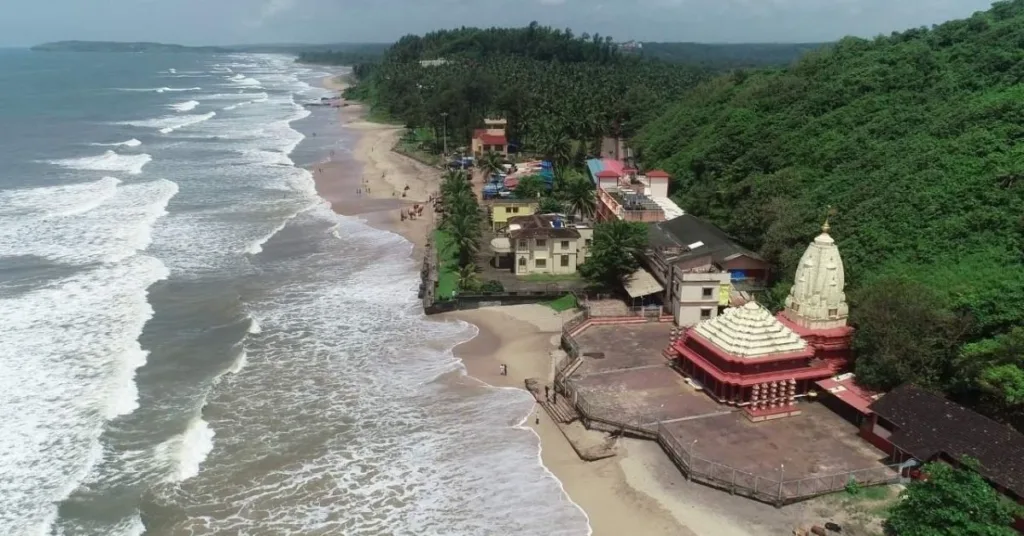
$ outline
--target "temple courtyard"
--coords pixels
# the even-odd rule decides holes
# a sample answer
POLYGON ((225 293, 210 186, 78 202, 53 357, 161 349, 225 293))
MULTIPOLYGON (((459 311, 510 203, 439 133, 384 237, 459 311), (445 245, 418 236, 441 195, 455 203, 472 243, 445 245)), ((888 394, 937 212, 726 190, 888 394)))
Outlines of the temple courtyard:
POLYGON ((884 470, 885 455, 859 438, 856 427, 818 403, 799 401, 800 415, 754 423, 736 406, 719 404, 671 367, 662 352, 669 344, 671 323, 652 323, 591 325, 575 336, 583 362, 570 379, 581 398, 595 412, 623 422, 661 427, 697 459, 715 463, 724 480, 733 479, 732 470, 745 480, 786 481, 785 496, 798 496, 808 488, 834 484, 815 480, 826 480, 834 474, 864 469, 884 470), (807 478, 807 483, 793 483, 789 481, 807 478))

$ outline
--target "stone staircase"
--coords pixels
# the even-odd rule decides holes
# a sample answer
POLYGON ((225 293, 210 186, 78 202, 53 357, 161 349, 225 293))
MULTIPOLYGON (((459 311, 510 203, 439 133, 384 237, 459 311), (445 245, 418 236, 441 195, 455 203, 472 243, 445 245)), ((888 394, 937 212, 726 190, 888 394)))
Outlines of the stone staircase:
POLYGON ((581 417, 571 402, 566 397, 558 396, 557 403, 553 404, 549 401, 540 401, 541 404, 552 419, 559 423, 566 424, 577 420, 581 417))

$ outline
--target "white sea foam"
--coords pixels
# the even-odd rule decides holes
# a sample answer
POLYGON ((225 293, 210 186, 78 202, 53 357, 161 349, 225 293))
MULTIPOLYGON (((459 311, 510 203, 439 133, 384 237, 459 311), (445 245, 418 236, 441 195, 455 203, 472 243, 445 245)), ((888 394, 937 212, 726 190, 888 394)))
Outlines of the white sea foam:
POLYGON ((192 100, 182 102, 169 105, 169 107, 178 112, 185 112, 190 111, 196 108, 201 102, 194 100, 192 100))
POLYGON ((117 262, 149 247, 154 222, 165 214, 168 202, 178 191, 177 185, 171 181, 161 180, 126 185, 111 176, 98 181, 64 186, 18 190, 0 191, 0 255, 33 255, 66 263, 117 262))
POLYGON ((214 432, 206 421, 197 415, 190 423, 188 427, 182 435, 178 455, 179 464, 177 473, 173 474, 172 478, 179 482, 192 477, 198 474, 202 463, 213 448, 214 432))
POLYGON ((315 241, 313 246, 284 257, 261 259, 261 268, 277 275, 248 307, 263 329, 245 344, 248 361, 241 372, 220 383, 208 399, 210 426, 218 432, 215 446, 199 475, 189 481, 189 493, 220 496, 224 508, 240 515, 190 520, 174 529, 202 534, 265 532, 341 533, 357 536, 394 532, 431 534, 439 527, 452 534, 540 534, 582 536, 589 533, 586 517, 568 501, 558 483, 537 461, 537 437, 515 425, 535 404, 526 392, 473 386, 452 377, 461 365, 447 349, 472 335, 463 325, 427 322, 416 308, 416 270, 408 258, 410 244, 396 235, 375 230, 351 218, 339 218, 320 206, 292 220, 300 233, 315 241), (243 482, 229 477, 251 464, 267 463, 269 470, 243 482), (320 223, 336 225, 340 240, 316 230, 320 223), (272 508, 276 515, 270 518, 247 514, 272 508))
POLYGON ((267 100, 269 96, 266 92, 249 92, 242 90, 234 93, 220 93, 202 96, 204 100, 253 100, 261 102, 267 100))
POLYGON ((251 88, 264 88, 260 80, 246 76, 242 74, 237 74, 229 78, 231 82, 230 87, 251 88))
POLYGON ((107 143, 93 143, 89 145, 95 146, 118 147, 137 147, 142 145, 142 142, 137 139, 133 138, 126 141, 121 142, 107 143))
POLYGON ((131 174, 140 174, 144 166, 152 160, 151 155, 145 153, 137 154, 120 154, 108 149, 103 155, 67 159, 51 160, 47 163, 71 169, 89 171, 123 172, 131 174))
POLYGON ((167 87, 161 87, 159 88, 116 88, 120 91, 137 92, 153 92, 157 93, 174 92, 182 92, 199 91, 203 89, 200 87, 179 88, 167 87))
POLYGON ((232 374, 236 374, 240 372, 244 367, 247 361, 247 353, 243 348, 236 357, 226 372, 232 374))
POLYGON ((135 390, 132 371, 140 365, 145 354, 136 340, 153 312, 146 299, 146 288, 168 275, 159 260, 137 255, 122 263, 104 265, 80 271, 65 279, 42 288, 0 300, 0 321, 4 326, 4 343, 0 348, 0 406, 5 409, 0 437, 0 522, 6 534, 48 533, 59 501, 66 497, 98 462, 98 442, 104 421, 134 408, 135 390))
POLYGON ((126 125, 144 128, 152 128, 159 129, 159 133, 168 134, 179 129, 206 121, 216 116, 216 112, 212 111, 204 114, 180 114, 144 120, 122 122, 126 125))

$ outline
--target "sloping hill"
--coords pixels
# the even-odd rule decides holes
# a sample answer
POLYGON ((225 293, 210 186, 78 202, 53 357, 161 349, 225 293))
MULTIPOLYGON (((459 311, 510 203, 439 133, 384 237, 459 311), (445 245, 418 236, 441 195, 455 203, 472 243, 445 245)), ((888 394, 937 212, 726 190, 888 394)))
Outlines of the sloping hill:
POLYGON ((703 85, 643 129, 636 140, 646 162, 669 170, 677 179, 679 202, 696 214, 710 217, 778 263, 784 274, 792 273, 801 251, 820 223, 829 204, 839 209, 832 222, 854 283, 886 267, 914 271, 919 274, 945 272, 953 265, 996 266, 1008 277, 1020 269, 1024 191, 1024 78, 1024 1, 1014 0, 966 20, 949 22, 931 30, 917 29, 870 41, 848 37, 836 45, 810 54, 790 68, 721 77, 703 85))
POLYGON ((768 66, 779 66, 788 64, 810 51, 824 47, 827 43, 753 43, 717 44, 682 42, 642 42, 642 47, 638 53, 644 57, 673 63, 696 64, 719 70, 768 66))
MULTIPOLYGON (((791 278, 804 247, 821 224, 829 204, 839 212, 830 222, 846 263, 848 293, 855 298, 882 275, 901 277, 937 294, 947 311, 971 317, 969 332, 956 341, 968 354, 979 343, 1024 323, 1024 267, 1021 260, 1024 237, 1024 0, 997 2, 991 10, 929 29, 916 29, 871 40, 847 38, 833 46, 811 52, 788 68, 726 75, 703 84, 642 130, 635 141, 649 167, 663 167, 675 176, 678 202, 696 215, 708 217, 778 264, 780 277, 791 278)), ((953 382, 962 370, 945 362, 938 374, 953 382)), ((1024 395, 1006 398, 1024 415, 1024 395)), ((1014 388, 1024 393, 1024 373, 1017 369, 1014 388)), ((1003 358, 1024 363, 1020 352, 1007 350, 1003 358)))

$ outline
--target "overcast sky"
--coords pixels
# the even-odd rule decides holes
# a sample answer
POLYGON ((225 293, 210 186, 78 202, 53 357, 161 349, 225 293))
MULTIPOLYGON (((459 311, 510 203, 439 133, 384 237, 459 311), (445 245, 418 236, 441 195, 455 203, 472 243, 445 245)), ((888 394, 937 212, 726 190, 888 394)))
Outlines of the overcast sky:
POLYGON ((230 44, 284 42, 320 43, 329 42, 389 42, 405 34, 462 26, 520 26, 535 20, 543 24, 612 36, 617 40, 724 42, 790 42, 831 41, 846 35, 870 36, 967 16, 976 11, 987 9, 992 0, 0 0, 0 46, 25 46, 47 41, 75 39, 87 40, 152 41, 189 44, 230 44))

